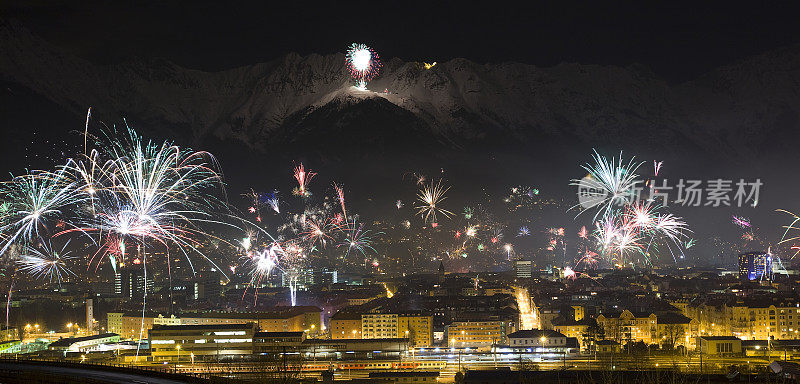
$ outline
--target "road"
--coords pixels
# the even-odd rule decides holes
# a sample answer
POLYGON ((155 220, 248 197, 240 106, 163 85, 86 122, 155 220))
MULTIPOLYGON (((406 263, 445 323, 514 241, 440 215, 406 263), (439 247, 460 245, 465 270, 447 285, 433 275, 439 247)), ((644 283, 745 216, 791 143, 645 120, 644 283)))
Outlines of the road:
POLYGON ((59 376, 73 380, 77 378, 88 379, 109 383, 113 383, 126 384, 130 383, 137 384, 185 384, 189 381, 182 381, 156 377, 147 377, 145 372, 141 375, 137 374, 109 371, 87 368, 76 368, 57 366, 52 366, 44 364, 18 363, 14 363, 0 362, 0 382, 8 382, 2 378, 12 379, 16 376, 28 373, 40 373, 50 377, 55 376, 59 376))

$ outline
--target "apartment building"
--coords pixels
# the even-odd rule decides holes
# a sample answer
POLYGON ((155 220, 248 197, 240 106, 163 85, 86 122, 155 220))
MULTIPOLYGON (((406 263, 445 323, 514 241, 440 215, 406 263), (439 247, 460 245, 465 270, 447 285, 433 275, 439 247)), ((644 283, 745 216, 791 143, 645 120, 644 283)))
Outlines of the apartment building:
POLYGON ((502 345, 507 344, 507 335, 511 330, 511 326, 510 322, 504 321, 459 321, 453 323, 446 328, 446 336, 449 347, 453 347, 464 348, 464 347, 475 348, 488 347, 494 345, 502 345))

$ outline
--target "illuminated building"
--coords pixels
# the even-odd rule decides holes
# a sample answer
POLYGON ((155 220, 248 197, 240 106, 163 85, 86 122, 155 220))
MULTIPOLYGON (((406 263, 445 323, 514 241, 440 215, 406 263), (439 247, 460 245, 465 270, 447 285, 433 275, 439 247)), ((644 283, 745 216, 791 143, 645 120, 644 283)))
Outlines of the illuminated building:
POLYGON ((509 346, 515 349, 524 348, 567 348, 567 337, 564 335, 558 332, 550 330, 521 330, 508 335, 509 346))
POLYGON ((217 360, 223 358, 247 356, 253 354, 253 338, 256 331, 256 326, 253 322, 246 324, 200 325, 156 325, 149 332, 149 339, 153 361, 186 361, 190 359, 199 360, 217 360))
POLYGON ((623 344, 633 341, 642 341, 648 344, 655 343, 657 315, 650 313, 634 313, 628 310, 625 310, 617 314, 600 314, 597 318, 597 322, 604 330, 606 339, 614 340, 623 344))
POLYGON ((532 273, 533 266, 531 260, 523 260, 521 259, 514 262, 515 272, 516 277, 521 279, 532 278, 532 273))
POLYGON ((368 339, 391 338, 408 338, 411 346, 422 347, 426 347, 431 345, 433 340, 433 317, 429 315, 411 313, 395 314, 370 314, 362 314, 362 339, 368 339))
POLYGON ((253 353, 258 354, 277 354, 284 353, 288 351, 295 351, 300 349, 305 338, 306 332, 256 332, 253 337, 253 353))
POLYGON ((702 354, 719 355, 738 355, 742 353, 742 341, 736 337, 732 336, 702 336, 698 338, 698 343, 697 348, 702 354))
POLYGON ((578 321, 571 319, 564 319, 553 324, 553 329, 558 332, 564 334, 565 336, 578 339, 581 349, 585 349, 588 347, 584 339, 584 335, 588 332, 588 328, 591 323, 590 319, 582 319, 578 321))
POLYGON ((466 347, 475 348, 496 345, 502 345, 507 343, 507 335, 511 329, 511 322, 503 321, 457 321, 448 326, 446 336, 449 347, 466 347))
POLYGON ((771 281, 773 271, 772 256, 770 253, 758 252, 747 252, 739 255, 739 279, 747 281, 771 281))
POLYGON ((151 329, 155 325, 217 325, 255 323, 261 330, 269 332, 280 332, 299 331, 314 334, 321 332, 321 308, 310 306, 297 306, 293 307, 276 307, 273 311, 255 312, 212 312, 184 313, 177 316, 166 317, 159 314, 145 314, 143 322, 142 312, 134 312, 126 313, 112 312, 108 314, 108 330, 118 330, 120 335, 126 339, 138 339, 142 327, 142 338, 147 334, 147 330, 151 329))
POLYGON ((329 329, 332 339, 358 339, 362 338, 362 315, 359 313, 350 313, 339 311, 330 320, 329 325, 329 329))
POLYGON ((48 349, 53 350, 67 352, 87 352, 99 349, 102 344, 119 342, 120 336, 114 333, 104 333, 104 334, 81 337, 73 338, 65 338, 55 341, 49 345, 48 349))

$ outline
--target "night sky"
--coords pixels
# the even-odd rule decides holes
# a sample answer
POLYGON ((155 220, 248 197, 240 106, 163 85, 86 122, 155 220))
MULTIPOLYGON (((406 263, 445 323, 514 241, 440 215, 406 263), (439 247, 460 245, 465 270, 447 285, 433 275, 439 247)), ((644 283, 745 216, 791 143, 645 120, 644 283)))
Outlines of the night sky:
POLYGON ((217 70, 271 60, 292 51, 302 54, 335 52, 353 41, 363 41, 380 48, 383 58, 398 57, 408 60, 441 61, 460 56, 478 62, 516 61, 548 67, 563 62, 624 65, 640 62, 670 81, 688 80, 717 66, 775 48, 800 42, 800 29, 797 22, 798 6, 769 6, 730 2, 584 2, 530 2, 523 7, 485 3, 478 7, 468 7, 462 2, 373 2, 257 2, 253 4, 232 6, 226 1, 146 1, 130 2, 41 0, 37 1, 4 1, 0 8, 3 17, 20 20, 29 29, 53 43, 98 63, 120 62, 135 57, 162 57, 187 67, 206 70, 217 70))

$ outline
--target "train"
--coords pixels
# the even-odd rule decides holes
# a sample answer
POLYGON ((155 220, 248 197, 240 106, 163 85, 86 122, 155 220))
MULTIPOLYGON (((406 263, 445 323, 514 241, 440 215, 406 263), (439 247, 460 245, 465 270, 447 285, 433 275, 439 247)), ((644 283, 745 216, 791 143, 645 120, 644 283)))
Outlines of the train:
MULTIPOLYGON (((447 363, 446 361, 436 361, 432 360, 416 361, 404 361, 368 360, 366 361, 351 361, 337 362, 325 361, 313 362, 307 361, 302 363, 301 365, 295 362, 290 362, 285 366, 289 370, 300 370, 306 372, 315 372, 333 370, 421 370, 438 371, 444 369, 447 363)), ((198 373, 212 371, 221 371, 229 373, 245 373, 263 369, 262 363, 204 363, 188 364, 182 362, 179 370, 185 372, 198 373)))

